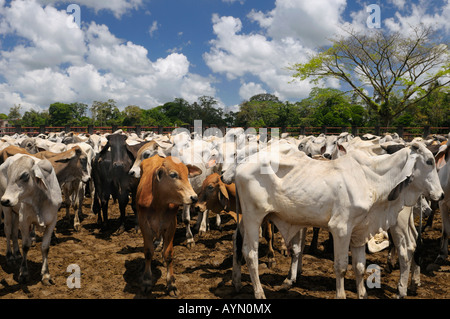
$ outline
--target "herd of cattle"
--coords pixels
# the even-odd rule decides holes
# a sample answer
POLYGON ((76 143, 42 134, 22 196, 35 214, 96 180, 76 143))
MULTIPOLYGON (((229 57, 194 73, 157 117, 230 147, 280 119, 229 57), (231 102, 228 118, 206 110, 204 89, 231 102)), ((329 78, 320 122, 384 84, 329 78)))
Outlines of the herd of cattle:
POLYGON ((285 247, 291 258, 290 271, 282 287, 289 290, 302 268, 302 255, 305 244, 306 227, 314 227, 314 243, 320 228, 328 230, 333 243, 336 298, 345 298, 344 281, 350 249, 359 298, 367 297, 364 281, 366 246, 371 253, 386 248, 385 241, 375 239, 383 236, 390 239, 399 258, 400 273, 398 297, 406 297, 409 275, 412 271, 411 289, 415 289, 420 282, 420 269, 414 254, 420 239, 420 230, 414 225, 414 215, 439 209, 443 224, 441 253, 436 260, 445 260, 448 254, 450 191, 450 143, 447 136, 432 136, 407 142, 395 135, 354 137, 350 134, 289 137, 260 135, 234 127, 223 135, 219 132, 206 136, 181 130, 162 135, 147 131, 139 135, 120 131, 109 134, 93 134, 53 133, 30 137, 25 135, 3 136, 0 141, 0 199, 4 229, 7 244, 6 261, 11 264, 22 257, 18 280, 28 280, 27 253, 31 246, 35 227, 42 232, 42 283, 52 284, 47 261, 51 238, 57 221, 57 212, 65 202, 66 216, 70 221, 70 207, 75 211, 73 228, 78 231, 81 227, 79 216, 85 194, 89 192, 92 199, 92 211, 98 215, 98 224, 103 229, 108 229, 108 204, 111 199, 117 201, 120 211, 120 231, 124 229, 126 207, 130 202, 143 237, 145 262, 142 287, 145 292, 152 289, 151 261, 157 244, 162 245, 162 253, 167 269, 167 292, 177 295, 173 265, 173 243, 179 210, 186 229, 186 244, 190 247, 195 244, 191 229, 191 212, 198 213, 197 222, 200 232, 206 232, 208 211, 217 214, 216 223, 220 224, 220 213, 226 212, 232 215, 237 225, 233 238, 233 284, 237 291, 241 288, 241 263, 245 257, 256 298, 266 298, 258 276, 258 247, 261 226, 268 230, 269 262, 274 260, 272 241, 274 226, 281 233, 285 247), (19 230, 22 237, 22 256, 18 245, 19 230))

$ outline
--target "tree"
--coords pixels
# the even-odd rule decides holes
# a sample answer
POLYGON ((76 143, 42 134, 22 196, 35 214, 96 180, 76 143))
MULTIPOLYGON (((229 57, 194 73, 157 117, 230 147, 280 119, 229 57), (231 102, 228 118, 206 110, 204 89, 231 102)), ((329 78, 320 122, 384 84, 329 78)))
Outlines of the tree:
POLYGON ((13 123, 14 124, 19 124, 22 116, 20 112, 21 109, 21 105, 20 104, 16 105, 16 104, 12 107, 11 107, 9 112, 8 117, 13 123))
POLYGON ((323 48, 305 63, 295 64, 290 68, 296 72, 293 77, 302 80, 309 79, 316 82, 324 78, 336 78, 348 84, 379 117, 383 124, 388 125, 394 118, 413 105, 418 103, 434 91, 438 91, 450 84, 450 53, 446 44, 440 44, 432 28, 420 25, 407 32, 397 32, 389 33, 380 29, 371 29, 365 33, 357 32, 353 30, 346 30, 346 35, 331 39, 333 45, 328 48, 323 48), (399 99, 397 104, 392 103, 392 97, 396 95, 399 99))
POLYGON ((129 105, 124 109, 123 114, 123 120, 122 124, 125 126, 132 126, 138 124, 140 124, 142 120, 142 113, 143 113, 141 108, 135 105, 129 105))
POLYGON ((122 120, 121 113, 117 107, 116 102, 112 99, 107 100, 109 101, 104 102, 98 101, 94 101, 90 109, 92 114, 93 120, 95 125, 103 126, 112 125, 116 125, 120 124, 122 120))
POLYGON ((352 104, 352 99, 343 92, 337 89, 327 88, 320 88, 316 87, 311 90, 309 97, 303 100, 302 102, 308 104, 311 108, 311 124, 314 126, 320 126, 325 125, 327 126, 338 127, 355 125, 360 126, 364 123, 365 111, 363 107, 357 104, 352 104))
POLYGON ((48 112, 47 111, 39 112, 38 112, 34 110, 30 110, 30 111, 25 112, 22 118, 22 122, 21 124, 26 127, 35 127, 43 125, 48 125, 50 121, 50 116, 48 112))

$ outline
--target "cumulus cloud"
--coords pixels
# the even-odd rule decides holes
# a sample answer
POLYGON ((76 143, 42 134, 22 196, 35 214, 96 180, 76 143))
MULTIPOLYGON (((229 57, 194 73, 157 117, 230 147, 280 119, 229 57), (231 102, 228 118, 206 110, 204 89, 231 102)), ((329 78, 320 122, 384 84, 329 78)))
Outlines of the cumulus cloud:
MULTIPOLYGON (((116 18, 120 18, 124 14, 132 10, 135 10, 142 6, 143 0, 113 0, 103 1, 81 0, 77 0, 75 3, 81 6, 85 6, 94 10, 97 12, 104 10, 112 12, 116 18)), ((43 5, 54 4, 71 4, 75 2, 72 0, 38 0, 39 4, 43 5)))
MULTIPOLYGON (((292 37, 286 37, 278 39, 273 39, 258 33, 242 34, 242 21, 238 18, 227 16, 220 17, 216 13, 212 18, 214 33, 217 37, 210 41, 211 49, 203 55, 205 61, 212 71, 223 74, 230 80, 241 78, 247 75, 255 76, 263 83, 253 83, 253 87, 264 84, 270 89, 270 93, 275 94, 282 99, 296 99, 306 97, 311 89, 311 84, 307 81, 292 83, 292 73, 287 68, 290 64, 306 61, 307 56, 314 51, 303 45, 299 39, 292 37)), ((240 94, 246 94, 250 86, 246 83, 241 89, 240 94)))
POLYGON ((107 26, 93 22, 80 28, 68 23, 68 14, 49 5, 44 7, 37 0, 13 1, 8 7, 0 0, 0 34, 17 36, 18 40, 11 48, 0 52, 0 75, 4 82, 0 84, 0 112, 8 112, 9 108, 15 104, 21 104, 24 109, 41 109, 56 101, 65 102, 81 102, 90 104, 95 100, 115 99, 120 107, 134 104, 143 107, 153 107, 179 97, 192 102, 202 95, 215 95, 215 90, 211 85, 211 79, 190 73, 190 61, 184 54, 173 53, 153 61, 148 58, 148 52, 146 48, 138 44, 120 39, 110 32, 107 26))

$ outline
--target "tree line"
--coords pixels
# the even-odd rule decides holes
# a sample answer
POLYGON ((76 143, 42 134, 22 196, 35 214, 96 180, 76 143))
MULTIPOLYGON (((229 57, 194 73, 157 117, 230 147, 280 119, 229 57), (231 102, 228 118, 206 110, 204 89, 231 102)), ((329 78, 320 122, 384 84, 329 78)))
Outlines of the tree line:
POLYGON ((46 110, 40 112, 32 110, 22 114, 20 105, 13 106, 8 115, 0 113, 0 118, 8 118, 14 124, 25 126, 85 126, 89 125, 100 126, 120 125, 125 126, 172 126, 193 125, 195 120, 201 120, 205 125, 255 127, 276 127, 321 126, 336 127, 363 126, 450 127, 450 52, 447 40, 443 39, 430 27, 420 24, 406 31, 394 32, 378 29, 359 31, 344 29, 342 34, 330 39, 332 44, 319 50, 308 61, 291 65, 293 79, 307 80, 317 84, 323 79, 335 79, 348 88, 348 92, 332 88, 314 87, 308 97, 296 102, 282 101, 275 95, 266 93, 258 94, 241 103, 237 111, 225 111, 214 97, 203 96, 191 104, 180 97, 152 109, 131 104, 121 111, 114 100, 94 101, 91 106, 80 102, 68 103, 55 102, 46 110))
MULTIPOLYGON (((12 106, 8 114, 0 114, 0 118, 9 119, 11 124, 29 127, 37 127, 43 125, 52 127, 67 126, 86 126, 90 125, 99 126, 133 126, 137 125, 148 126, 173 126, 194 125, 194 120, 201 120, 204 125, 254 127, 293 127, 306 126, 319 127, 323 126, 334 127, 366 126, 368 127, 384 125, 382 118, 362 101, 357 95, 331 88, 313 88, 308 97, 297 102, 281 101, 276 95, 264 93, 256 95, 241 103, 238 111, 225 111, 213 97, 205 96, 200 97, 196 102, 190 103, 181 98, 177 98, 172 101, 153 108, 145 108, 135 105, 129 105, 121 111, 114 100, 110 99, 106 101, 94 101, 91 106, 80 102, 70 103, 56 102, 51 104, 49 108, 40 112, 33 110, 26 111, 22 114, 20 105, 12 106)), ((391 126, 419 127, 423 126, 442 127, 450 127, 450 94, 442 91, 436 91, 402 112, 390 122, 391 126)))

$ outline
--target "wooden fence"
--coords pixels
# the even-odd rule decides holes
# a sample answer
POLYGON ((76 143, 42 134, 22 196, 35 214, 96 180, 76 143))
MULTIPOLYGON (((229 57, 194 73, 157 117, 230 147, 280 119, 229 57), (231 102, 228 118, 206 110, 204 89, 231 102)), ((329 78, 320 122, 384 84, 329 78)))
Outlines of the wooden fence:
MULTIPOLYGON (((431 134, 436 134, 447 135, 450 131, 450 127, 434 127, 430 126, 418 127, 383 127, 379 126, 369 127, 360 127, 356 126, 348 127, 326 127, 328 126, 316 127, 301 126, 297 127, 267 127, 267 134, 271 135, 272 131, 278 129, 278 133, 288 133, 293 136, 304 135, 318 135, 322 133, 329 135, 337 135, 343 132, 349 132, 356 136, 360 136, 368 133, 376 135, 382 135, 386 133, 396 133, 405 140, 409 140, 415 137, 426 137, 431 134)), ((166 134, 171 132, 177 128, 172 126, 121 126, 117 125, 111 126, 69 126, 51 127, 47 126, 31 127, 17 125, 8 127, 0 127, 0 135, 12 135, 16 133, 23 133, 29 136, 35 136, 42 133, 45 134, 64 131, 69 132, 94 134, 95 133, 111 133, 119 129, 129 132, 134 132, 140 134, 145 131, 151 131, 161 134, 166 134)), ((202 133, 207 129, 214 128, 220 130, 223 135, 226 133, 227 127, 218 127, 215 125, 202 125, 202 133)), ((190 125, 186 125, 181 127, 192 132, 197 128, 190 125)), ((254 129, 258 131, 259 127, 254 129)))

